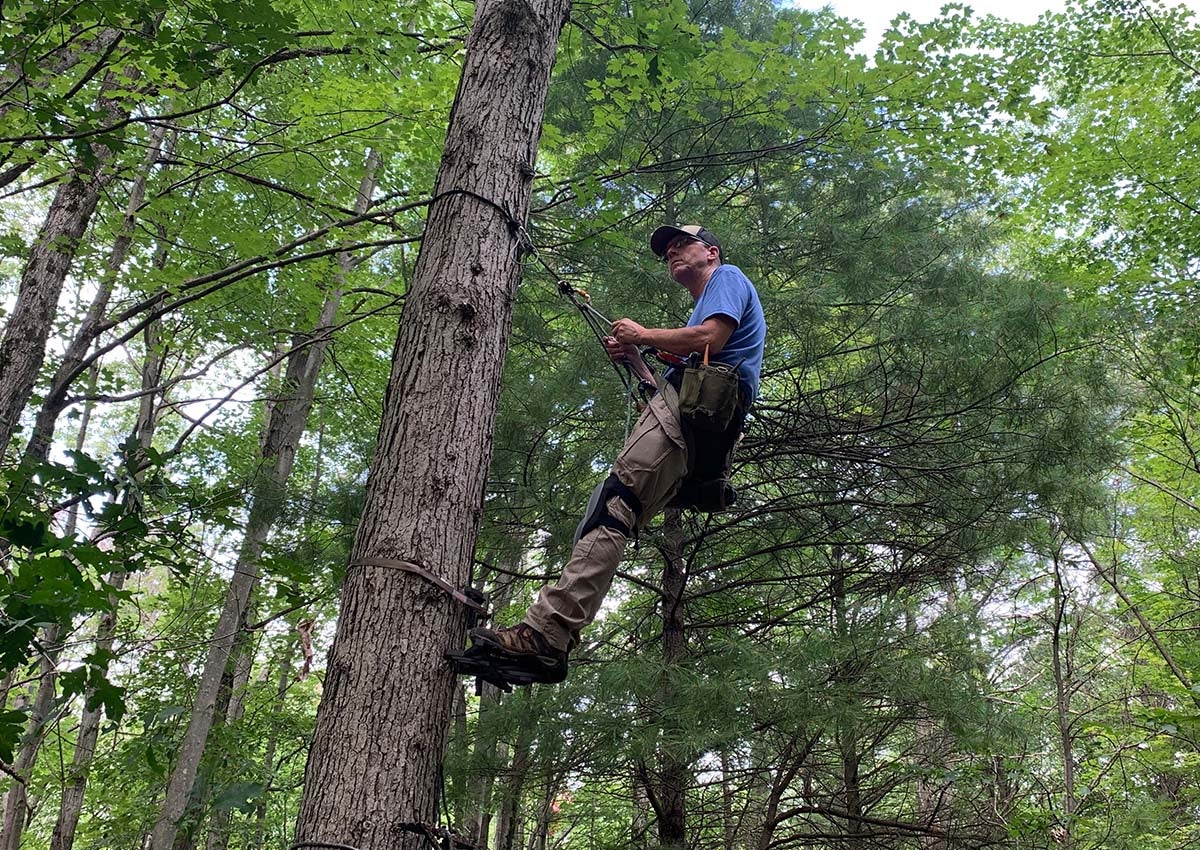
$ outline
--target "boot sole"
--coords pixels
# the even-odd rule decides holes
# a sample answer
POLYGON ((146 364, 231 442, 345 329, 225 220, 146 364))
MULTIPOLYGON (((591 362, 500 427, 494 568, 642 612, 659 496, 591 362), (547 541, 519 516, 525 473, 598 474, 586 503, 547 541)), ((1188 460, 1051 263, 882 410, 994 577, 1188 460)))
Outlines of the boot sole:
POLYGON ((470 637, 473 645, 466 654, 485 663, 490 663, 498 671, 502 671, 506 679, 514 684, 529 684, 533 683, 556 684, 565 680, 568 674, 568 664, 566 658, 556 658, 536 654, 516 653, 506 648, 488 636, 472 633, 470 637))

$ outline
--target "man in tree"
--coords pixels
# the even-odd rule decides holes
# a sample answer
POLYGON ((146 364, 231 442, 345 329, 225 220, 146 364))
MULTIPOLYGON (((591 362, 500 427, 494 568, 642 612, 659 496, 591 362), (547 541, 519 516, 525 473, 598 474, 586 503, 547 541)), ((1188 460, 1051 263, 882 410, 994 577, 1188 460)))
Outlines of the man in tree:
MULTIPOLYGON (((682 389, 686 370, 672 366, 658 382, 659 389, 639 418, 607 478, 595 491, 578 530, 572 554, 557 584, 544 586, 521 623, 506 629, 473 628, 470 655, 495 665, 494 669, 512 683, 561 682, 567 675, 567 652, 578 644, 580 631, 592 622, 611 584, 628 538, 670 504, 679 504, 683 482, 713 482, 722 489, 716 502, 722 507, 728 461, 743 426, 746 412, 757 394, 767 327, 756 289, 738 267, 722 263, 722 248, 716 236, 701 225, 657 227, 650 239, 651 250, 667 264, 670 276, 688 290, 696 304, 685 328, 647 328, 628 318, 617 319, 605 344, 610 359, 628 364, 641 380, 654 385, 656 376, 640 355, 640 345, 685 358, 704 354, 728 380, 728 424, 718 430, 704 430, 689 413, 688 393, 682 389), (684 414, 680 416, 680 392, 684 394, 684 414)), ((694 505, 700 500, 694 493, 681 504, 694 505)))

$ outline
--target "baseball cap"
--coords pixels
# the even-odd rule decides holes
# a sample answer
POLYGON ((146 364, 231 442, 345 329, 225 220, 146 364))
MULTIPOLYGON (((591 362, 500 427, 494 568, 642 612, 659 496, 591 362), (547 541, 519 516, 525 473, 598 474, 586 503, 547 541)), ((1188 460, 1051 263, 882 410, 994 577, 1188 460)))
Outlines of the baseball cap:
POLYGON ((721 249, 720 242, 714 234, 699 224, 688 224, 684 225, 662 225, 655 229, 650 238, 650 248, 659 258, 664 257, 666 249, 671 240, 680 235, 684 235, 708 245, 721 249))

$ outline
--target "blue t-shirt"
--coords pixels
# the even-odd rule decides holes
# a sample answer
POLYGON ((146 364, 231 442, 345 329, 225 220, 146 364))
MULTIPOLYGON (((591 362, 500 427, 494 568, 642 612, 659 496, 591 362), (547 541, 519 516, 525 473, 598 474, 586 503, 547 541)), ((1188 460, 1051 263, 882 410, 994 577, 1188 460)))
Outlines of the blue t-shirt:
POLYGON ((730 317, 737 325, 722 350, 718 354, 710 356, 710 362, 719 362, 737 366, 740 380, 748 402, 753 402, 758 394, 766 332, 766 323, 761 304, 754 286, 739 268, 732 265, 722 264, 713 272, 699 298, 687 323, 689 327, 699 325, 709 318, 720 315, 730 317))

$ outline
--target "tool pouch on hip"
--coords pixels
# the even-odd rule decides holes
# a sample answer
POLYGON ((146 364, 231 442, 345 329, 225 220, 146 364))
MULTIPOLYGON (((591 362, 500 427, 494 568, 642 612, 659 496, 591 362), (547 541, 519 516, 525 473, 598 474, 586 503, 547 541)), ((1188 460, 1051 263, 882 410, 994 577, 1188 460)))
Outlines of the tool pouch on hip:
POLYGON ((722 432, 728 427, 738 407, 740 395, 739 377, 736 367, 725 364, 704 362, 689 365, 684 371, 679 394, 679 405, 680 415, 691 427, 708 432, 722 432))

